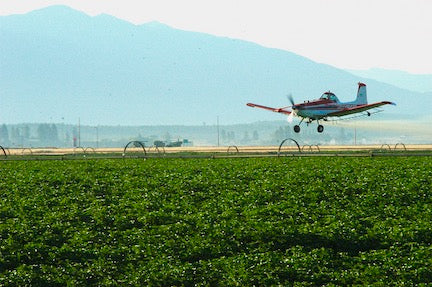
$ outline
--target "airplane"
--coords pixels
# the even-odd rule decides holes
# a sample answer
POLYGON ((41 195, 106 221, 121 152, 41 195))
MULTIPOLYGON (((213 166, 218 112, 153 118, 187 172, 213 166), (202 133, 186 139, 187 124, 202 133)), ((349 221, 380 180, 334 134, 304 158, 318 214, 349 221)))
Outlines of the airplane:
POLYGON ((366 84, 359 82, 357 96, 355 100, 350 102, 340 102, 336 95, 330 91, 326 92, 318 99, 298 104, 295 104, 292 96, 288 96, 292 105, 290 106, 279 108, 274 108, 247 102, 247 106, 259 108, 288 115, 288 121, 291 122, 294 116, 300 117, 301 119, 299 124, 294 126, 294 131, 298 134, 300 131, 300 124, 306 119, 308 125, 316 120, 318 124, 317 131, 322 134, 324 128, 319 121, 321 120, 326 121, 332 117, 341 117, 357 113, 366 112, 365 115, 370 116, 371 112, 367 111, 387 104, 396 105, 395 103, 388 101, 383 101, 370 104, 367 103, 367 99, 366 84), (286 109, 291 108, 291 111, 286 109))

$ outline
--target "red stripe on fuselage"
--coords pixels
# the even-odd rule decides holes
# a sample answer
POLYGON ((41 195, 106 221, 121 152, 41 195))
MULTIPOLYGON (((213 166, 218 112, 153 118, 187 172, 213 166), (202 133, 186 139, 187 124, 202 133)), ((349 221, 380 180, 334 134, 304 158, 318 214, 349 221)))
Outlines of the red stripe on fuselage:
POLYGON ((294 106, 301 107, 306 107, 320 105, 334 103, 336 102, 330 100, 324 99, 326 100, 318 100, 304 103, 298 104, 297 104, 294 106))

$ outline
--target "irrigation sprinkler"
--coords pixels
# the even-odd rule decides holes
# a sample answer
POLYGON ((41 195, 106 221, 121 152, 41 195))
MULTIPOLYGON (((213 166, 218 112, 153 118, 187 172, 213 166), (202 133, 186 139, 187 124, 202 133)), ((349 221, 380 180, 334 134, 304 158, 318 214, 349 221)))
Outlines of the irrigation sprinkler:
POLYGON ((7 154, 5 150, 1 145, 0 148, 3 152, 5 157, 7 157, 7 154))
POLYGON ((397 143, 394 147, 394 150, 396 150, 398 146, 402 146, 405 152, 407 150, 405 144, 401 143, 397 143))
POLYGON ((227 152, 228 153, 230 153, 230 149, 232 148, 235 149, 236 153, 239 153, 239 150, 237 146, 233 145, 232 145, 228 147, 227 152))
POLYGON ((391 152, 391 148, 390 145, 386 144, 382 144, 380 149, 382 150, 386 150, 385 149, 384 147, 388 147, 388 148, 391 152))
POLYGON ((289 140, 293 141, 296 145, 298 149, 298 153, 299 151, 301 154, 301 149, 297 141, 291 138, 287 138, 283 140, 280 144, 278 150, 278 158, 280 155, 281 148, 284 143, 289 140))
POLYGON ((31 149, 29 148, 24 148, 23 150, 22 148, 21 154, 23 155, 26 153, 24 152, 28 150, 30 153, 31 156, 33 153, 31 149))
POLYGON ((145 157, 146 155, 145 144, 143 142, 139 141, 130 141, 129 144, 128 142, 124 148, 122 156, 125 157, 127 148, 132 144, 136 147, 137 147, 141 146, 143 150, 145 157))
POLYGON ((94 154, 95 153, 96 153, 95 149, 92 147, 87 147, 84 149, 84 153, 87 153, 88 150, 92 150, 94 154))
POLYGON ((313 147, 317 147, 318 152, 320 152, 320 149, 318 145, 303 145, 302 149, 300 150, 304 151, 305 148, 309 148, 307 149, 311 152, 313 151, 313 147))
POLYGON ((165 148, 163 146, 159 147, 156 145, 152 145, 154 146, 149 147, 147 151, 149 154, 152 148, 159 154, 161 153, 164 154, 166 153, 165 148))
POLYGON ((74 147, 73 152, 75 155, 76 151, 76 150, 81 149, 83 153, 85 153, 85 149, 83 147, 79 146, 78 147, 74 147))

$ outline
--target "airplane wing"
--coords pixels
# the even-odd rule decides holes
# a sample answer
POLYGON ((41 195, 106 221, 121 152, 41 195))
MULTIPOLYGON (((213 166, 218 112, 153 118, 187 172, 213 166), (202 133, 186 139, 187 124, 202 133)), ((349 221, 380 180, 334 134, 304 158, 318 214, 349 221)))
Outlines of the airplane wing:
POLYGON ((380 106, 388 104, 395 105, 397 105, 395 103, 387 101, 381 101, 383 102, 378 102, 370 104, 356 106, 351 108, 347 108, 336 112, 330 113, 326 116, 331 116, 329 117, 335 116, 339 117, 352 114, 362 112, 371 109, 376 108, 380 106))
POLYGON ((247 106, 256 108, 255 107, 271 111, 288 115, 292 112, 284 109, 288 107, 278 108, 274 108, 261 105, 251 103, 247 103, 247 106))

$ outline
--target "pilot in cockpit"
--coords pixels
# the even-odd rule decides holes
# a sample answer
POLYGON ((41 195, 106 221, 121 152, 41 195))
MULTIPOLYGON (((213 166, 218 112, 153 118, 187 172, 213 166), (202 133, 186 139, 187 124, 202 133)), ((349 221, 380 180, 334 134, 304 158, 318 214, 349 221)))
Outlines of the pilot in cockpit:
POLYGON ((338 98, 332 93, 330 92, 325 92, 321 97, 320 99, 324 99, 329 100, 336 102, 339 102, 338 98))

